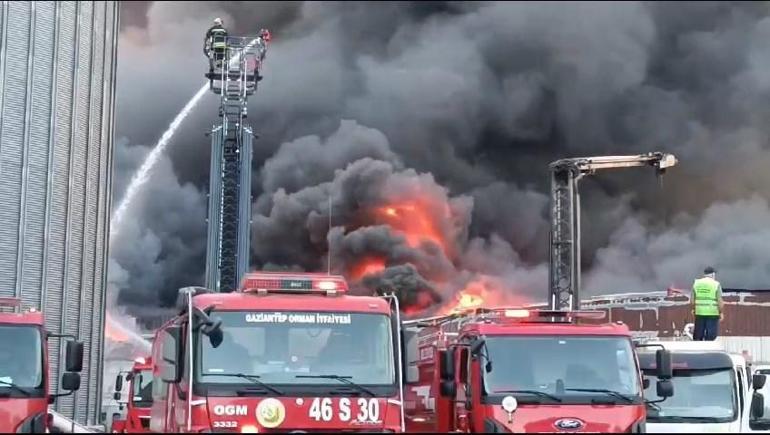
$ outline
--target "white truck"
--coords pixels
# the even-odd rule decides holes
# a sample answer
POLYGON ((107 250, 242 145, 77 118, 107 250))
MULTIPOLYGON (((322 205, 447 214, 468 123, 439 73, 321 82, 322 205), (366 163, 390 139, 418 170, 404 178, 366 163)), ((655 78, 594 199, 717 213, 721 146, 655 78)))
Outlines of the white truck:
POLYGON ((638 354, 641 368, 649 382, 645 381, 645 396, 653 402, 648 405, 646 430, 650 433, 704 433, 725 432, 729 433, 748 432, 770 432, 770 419, 765 419, 764 396, 760 391, 765 386, 765 375, 760 373, 752 374, 743 355, 726 352, 719 342, 689 341, 660 341, 648 344, 638 354), (657 380, 655 373, 655 347, 662 347, 669 350, 672 359, 674 395, 665 399, 657 398, 655 384, 657 380))

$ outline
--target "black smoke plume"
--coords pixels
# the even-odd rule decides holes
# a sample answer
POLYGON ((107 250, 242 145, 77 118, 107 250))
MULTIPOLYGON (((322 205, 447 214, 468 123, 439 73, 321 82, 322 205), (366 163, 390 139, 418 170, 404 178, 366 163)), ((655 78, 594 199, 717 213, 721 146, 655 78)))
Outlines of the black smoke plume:
MULTIPOLYGON (((476 274, 492 276, 510 291, 542 299, 546 287, 548 162, 562 157, 664 151, 675 153, 681 162, 660 185, 644 169, 597 176, 583 182, 584 287, 588 293, 657 290, 673 284, 686 287, 705 265, 715 265, 725 286, 759 286, 770 281, 770 235, 767 230, 770 189, 770 122, 770 15, 765 3, 737 2, 207 2, 123 2, 125 20, 120 39, 118 129, 126 172, 137 165, 139 153, 132 144, 153 144, 173 116, 202 83, 206 65, 202 52, 203 35, 213 18, 220 15, 233 33, 252 34, 264 26, 274 31, 260 87, 250 106, 250 122, 261 135, 255 149, 253 267, 324 270, 330 245, 333 265, 343 271, 362 246, 386 258, 384 279, 437 292, 459 288, 476 274), (364 212, 388 199, 377 195, 382 178, 359 175, 351 186, 343 181, 365 167, 378 168, 386 179, 430 179, 430 184, 447 190, 442 199, 465 204, 465 221, 442 221, 455 231, 451 254, 428 244, 415 247, 364 212), (328 232, 328 199, 332 196, 333 230, 328 232)), ((216 120, 217 99, 208 95, 187 121, 133 213, 133 236, 114 243, 112 257, 130 276, 122 290, 121 303, 137 306, 170 301, 179 285, 202 283, 209 143, 203 134, 216 120)), ((122 196, 121 184, 116 182, 115 198, 122 196)))

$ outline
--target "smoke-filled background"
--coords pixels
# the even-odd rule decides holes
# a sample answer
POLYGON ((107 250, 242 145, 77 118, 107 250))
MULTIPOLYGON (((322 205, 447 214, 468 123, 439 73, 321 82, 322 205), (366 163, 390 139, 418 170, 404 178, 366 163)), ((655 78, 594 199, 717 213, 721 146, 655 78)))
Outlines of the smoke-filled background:
MULTIPOLYGON (((547 284, 548 162, 562 157, 668 151, 681 160, 659 185, 651 171, 640 169, 596 176, 582 182, 584 294, 663 290, 670 285, 687 287, 705 266, 714 264, 725 287, 766 288, 770 282, 770 25, 770 8, 764 3, 353 2, 123 2, 119 53, 115 200, 119 201, 130 178, 173 117, 201 85, 208 65, 202 51, 204 34, 214 17, 222 17, 231 34, 250 35, 265 27, 273 32, 259 90, 250 103, 249 121, 260 135, 255 147, 253 191, 252 268, 325 271, 330 250, 332 270, 344 274, 360 288, 397 288, 409 312, 437 311, 474 297, 499 304, 545 300, 547 284), (328 199, 334 212, 329 232, 328 199)), ((208 94, 182 126, 161 163, 126 215, 123 229, 111 244, 110 279, 121 306, 141 320, 174 303, 179 287, 204 283, 209 144, 204 134, 217 119, 218 99, 208 94)))

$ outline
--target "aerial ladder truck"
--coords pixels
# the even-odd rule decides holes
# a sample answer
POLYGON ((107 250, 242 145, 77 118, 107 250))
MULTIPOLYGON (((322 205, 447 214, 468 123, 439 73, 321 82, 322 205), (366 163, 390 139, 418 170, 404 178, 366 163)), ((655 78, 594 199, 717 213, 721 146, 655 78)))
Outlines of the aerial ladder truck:
POLYGON ((550 164, 551 178, 551 202, 550 211, 551 229, 550 238, 549 303, 552 310, 568 310, 577 309, 580 304, 580 275, 581 269, 580 246, 580 199, 578 183, 582 178, 603 170, 651 166, 660 176, 669 168, 677 164, 675 155, 659 152, 652 152, 647 154, 620 156, 606 156, 560 159, 550 164))
POLYGON ((210 131, 211 143, 210 184, 208 203, 208 227, 205 284, 207 288, 220 292, 230 292, 236 290, 242 277, 248 268, 250 248, 251 170, 253 129, 246 124, 248 98, 256 92, 258 83, 261 79, 260 71, 271 35, 263 29, 257 37, 224 37, 226 44, 225 51, 217 56, 213 72, 206 74, 212 92, 220 97, 219 115, 222 121, 210 131))

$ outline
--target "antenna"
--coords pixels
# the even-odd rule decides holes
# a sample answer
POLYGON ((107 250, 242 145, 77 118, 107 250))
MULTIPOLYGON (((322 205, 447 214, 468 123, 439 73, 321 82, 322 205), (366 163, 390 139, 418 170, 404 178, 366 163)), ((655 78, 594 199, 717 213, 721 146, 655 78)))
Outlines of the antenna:
POLYGON ((328 200, 328 213, 329 217, 327 237, 328 243, 328 261, 327 274, 331 276, 331 263, 332 245, 330 235, 331 237, 332 221, 332 204, 331 191, 328 200))

